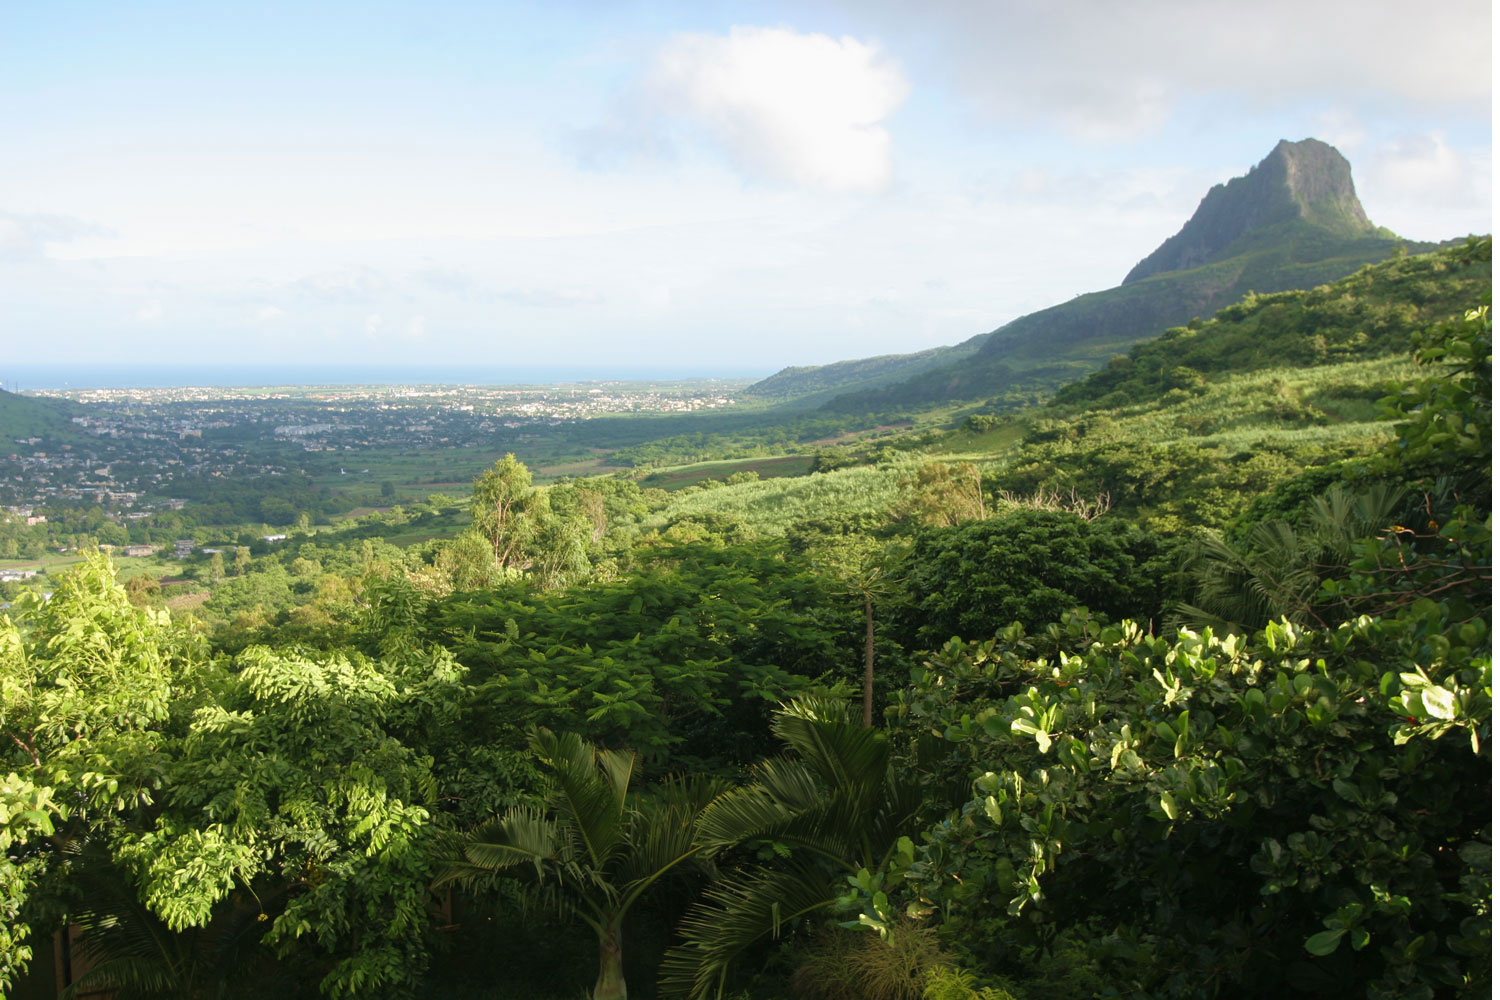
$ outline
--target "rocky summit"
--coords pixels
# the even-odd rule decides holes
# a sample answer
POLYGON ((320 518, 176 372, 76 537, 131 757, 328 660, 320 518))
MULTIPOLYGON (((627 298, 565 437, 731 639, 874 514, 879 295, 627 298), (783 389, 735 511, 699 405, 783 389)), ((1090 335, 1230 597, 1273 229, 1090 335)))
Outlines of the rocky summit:
POLYGON ((1246 175, 1212 187, 1184 227, 1134 267, 1124 279, 1124 285, 1164 272, 1190 269, 1220 258, 1247 232, 1298 219, 1342 236, 1361 236, 1375 232, 1355 192, 1349 163, 1332 145, 1310 138, 1298 142, 1280 141, 1270 154, 1246 175))

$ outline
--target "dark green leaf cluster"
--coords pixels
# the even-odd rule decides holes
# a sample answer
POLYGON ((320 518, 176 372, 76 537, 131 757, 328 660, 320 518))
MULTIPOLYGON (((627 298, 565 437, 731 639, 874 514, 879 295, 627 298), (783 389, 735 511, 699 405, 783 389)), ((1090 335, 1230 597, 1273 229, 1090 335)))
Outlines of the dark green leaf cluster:
POLYGON ((997 628, 1018 620, 1033 630, 1082 605, 1114 618, 1155 616, 1163 601, 1163 580, 1173 564, 1165 541, 1129 523, 1110 518, 1089 521, 1066 512, 1016 508, 985 520, 917 532, 904 574, 907 603, 898 613, 898 631, 908 649, 935 648, 955 636, 977 638, 993 634, 997 628))
POLYGON ((1488 798, 1472 794, 1488 780, 1490 724, 1488 630, 1472 622, 1461 628, 1437 605, 1387 621, 1362 619, 1325 632, 1274 624, 1246 639, 1184 633, 1175 640, 1150 637, 1132 624, 1106 628, 1082 618, 1049 641, 1070 640, 1055 656, 1038 657, 1020 627, 982 645, 951 644, 930 661, 893 711, 912 741, 941 737, 950 750, 916 773, 932 786, 973 777, 972 800, 923 836, 904 896, 915 908, 942 914, 944 933, 983 967, 1022 975, 1035 957, 1068 941, 1081 943, 1088 962, 1124 996, 1183 997, 1308 991, 1377 997, 1479 992, 1488 983, 1488 798))
POLYGON ((764 547, 723 548, 692 543, 658 549, 651 564, 621 579, 546 596, 516 588, 458 594, 433 604, 422 613, 428 637, 449 647, 470 670, 476 689, 472 712, 515 733, 529 725, 566 726, 588 738, 615 745, 628 742, 660 766, 670 759, 681 765, 751 761, 768 747, 765 734, 771 708, 788 694, 822 676, 834 659, 836 638, 853 624, 829 608, 829 583, 764 547))

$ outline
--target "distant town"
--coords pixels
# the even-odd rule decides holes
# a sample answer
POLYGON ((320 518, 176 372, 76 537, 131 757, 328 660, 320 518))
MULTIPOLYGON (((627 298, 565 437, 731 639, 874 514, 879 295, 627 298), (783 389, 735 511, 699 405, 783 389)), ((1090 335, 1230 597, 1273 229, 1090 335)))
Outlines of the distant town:
MULTIPOLYGON (((738 393, 750 380, 705 380, 655 383, 605 382, 547 386, 489 387, 439 385, 234 388, 108 388, 28 391, 24 394, 70 400, 84 410, 71 418, 73 435, 15 438, 0 453, 0 502, 13 512, 56 505, 99 505, 113 519, 128 519, 167 509, 180 510, 186 502, 180 483, 219 479, 312 474, 307 462, 320 452, 333 459, 345 453, 499 448, 532 432, 607 416, 688 413, 736 407, 738 393)), ((318 468, 343 473, 344 468, 320 464, 318 468)))

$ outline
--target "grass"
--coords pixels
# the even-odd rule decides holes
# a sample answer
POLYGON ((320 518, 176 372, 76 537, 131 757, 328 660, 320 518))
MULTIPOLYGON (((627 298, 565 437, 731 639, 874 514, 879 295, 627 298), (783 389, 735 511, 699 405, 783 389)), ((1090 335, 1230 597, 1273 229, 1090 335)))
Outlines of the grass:
POLYGON ((543 483, 565 478, 583 478, 612 475, 618 472, 628 471, 628 466, 611 464, 603 459, 589 459, 570 462, 539 466, 534 469, 534 481, 543 483))
POLYGON ((1017 423, 977 433, 961 429, 930 452, 945 459, 974 461, 994 458, 1022 440, 1025 433, 1025 427, 1017 423))
POLYGON ((34 559, 0 559, 0 569, 36 569, 46 571, 61 568, 81 562, 83 557, 76 553, 62 554, 51 552, 34 559))
MULTIPOLYGON (((125 557, 117 550, 110 554, 120 580, 124 580, 143 573, 158 575, 174 572, 181 564, 173 558, 151 557, 125 557)), ((36 559, 0 559, 0 569, 35 569, 53 575, 83 561, 84 556, 76 552, 63 553, 49 552, 36 559)))
POLYGON ((447 531, 435 531, 428 527, 407 532, 393 532, 382 536, 384 541, 401 548, 408 548, 433 539, 450 539, 456 537, 468 524, 467 519, 463 525, 447 531))
POLYGON ((700 463, 656 471, 640 480, 642 488, 654 487, 673 491, 712 479, 722 479, 737 472, 757 472, 762 480, 804 476, 811 472, 813 459, 805 455, 786 456, 700 463))
MULTIPOLYGON (((1149 402, 1081 414, 1067 408, 1050 407, 1018 415, 1013 423, 982 432, 956 430, 923 453, 911 454, 895 465, 854 467, 826 474, 773 479, 676 494, 648 525, 659 527, 678 519, 712 513, 738 518, 759 535, 778 536, 799 521, 844 519, 887 513, 900 503, 905 482, 923 461, 975 462, 987 476, 1001 474, 1013 462, 1026 460, 1029 429, 1065 428, 1056 460, 1111 447, 1112 442, 1139 441, 1163 448, 1184 443, 1250 455, 1269 450, 1315 457, 1350 450, 1372 450, 1391 437, 1392 428, 1374 403, 1389 382, 1408 380, 1417 372, 1407 357, 1390 357, 1303 368, 1273 368, 1215 380, 1192 390, 1173 391, 1149 402)), ((675 489, 757 464, 751 461, 704 463, 655 473, 641 483, 675 489)))
POLYGON ((391 450, 373 448, 339 454, 334 468, 323 468, 309 473, 313 483, 357 502, 362 510, 422 500, 433 493, 469 493, 476 478, 507 453, 514 453, 532 469, 535 483, 541 484, 559 479, 613 474, 627 467, 609 462, 609 452, 548 443, 531 449, 521 441, 501 449, 479 448, 443 448, 428 450, 391 450), (381 492, 387 482, 394 488, 394 495, 388 497, 381 492))
POLYGON ((657 528, 679 518, 715 512, 738 518, 759 535, 779 536, 798 521, 845 518, 852 516, 885 514, 901 500, 904 482, 913 474, 914 463, 906 462, 894 465, 853 467, 810 476, 762 480, 675 496, 670 504, 645 525, 657 528))
POLYGON ((164 602, 166 607, 174 612, 182 612, 194 610, 200 607, 210 599, 211 593, 207 591, 197 591, 171 597, 164 602))

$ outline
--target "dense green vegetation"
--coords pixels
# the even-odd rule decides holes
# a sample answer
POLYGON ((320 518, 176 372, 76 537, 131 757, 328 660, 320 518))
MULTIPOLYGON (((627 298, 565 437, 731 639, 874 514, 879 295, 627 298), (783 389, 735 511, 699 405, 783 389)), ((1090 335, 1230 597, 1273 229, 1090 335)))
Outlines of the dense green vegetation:
MULTIPOLYGON (((274 996, 625 997, 902 998, 939 1000, 1221 996, 1482 997, 1490 991, 1491 336, 1486 241, 1428 258, 1392 259, 1324 289, 1249 298, 1025 412, 958 412, 954 428, 821 443, 807 475, 772 479, 720 465, 671 493, 622 476, 538 484, 513 455, 482 469, 465 497, 434 496, 330 525, 302 519, 277 543, 223 528, 222 550, 123 581, 102 555, 55 579, 53 597, 18 596, 0 627, 0 994, 54 996, 52 934, 72 925, 79 992, 99 987, 127 997, 274 996)), ((105 531, 81 514, 70 534, 105 531)))
MULTIPOLYGON (((80 436, 78 430, 71 422, 71 417, 78 412, 78 408, 60 401, 32 399, 0 389, 0 425, 7 438, 41 438, 47 444, 54 447, 62 443, 76 441, 80 436)), ((8 439, 4 444, 14 444, 8 439)))

